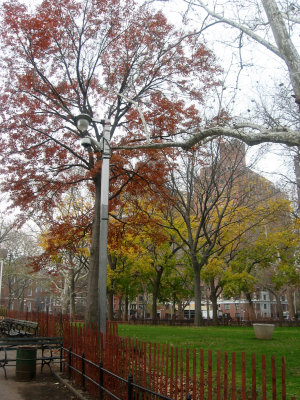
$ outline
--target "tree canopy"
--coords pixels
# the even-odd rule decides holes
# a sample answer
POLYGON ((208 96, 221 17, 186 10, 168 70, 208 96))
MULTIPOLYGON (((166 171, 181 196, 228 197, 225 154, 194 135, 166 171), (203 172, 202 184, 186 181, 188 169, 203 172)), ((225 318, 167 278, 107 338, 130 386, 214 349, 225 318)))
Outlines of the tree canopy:
MULTIPOLYGON (((261 125, 252 122, 232 119, 224 110, 211 111, 208 119, 203 112, 208 96, 221 84, 222 72, 215 56, 202 41, 201 31, 210 27, 205 25, 197 31, 178 28, 169 23, 166 17, 146 3, 115 0, 75 0, 44 1, 30 8, 18 0, 8 0, 1 7, 1 89, 0 130, 1 172, 5 178, 1 183, 2 190, 9 193, 12 205, 27 213, 43 214, 49 211, 71 186, 80 186, 94 194, 94 213, 91 240, 87 321, 97 321, 97 279, 98 275, 101 168, 101 152, 95 143, 100 141, 102 133, 95 119, 106 117, 111 121, 110 133, 112 156, 110 183, 110 215, 117 219, 129 196, 140 193, 154 200, 166 196, 167 178, 174 167, 174 161, 181 150, 192 150, 187 157, 213 139, 225 136, 239 139, 250 145, 266 142, 284 143, 293 146, 300 146, 300 131, 279 124, 261 125), (87 114, 92 120, 90 131, 82 133, 76 128, 76 116, 81 113, 87 114), (87 151, 82 148, 78 140, 87 134, 95 140, 87 151)), ((297 71, 299 55, 290 42, 286 54, 281 42, 286 38, 285 23, 281 16, 269 11, 276 6, 276 1, 264 0, 262 4, 266 12, 266 19, 272 30, 275 43, 272 47, 288 66, 295 97, 298 102, 297 71)), ((197 2, 211 17, 218 20, 219 16, 214 15, 199 1, 197 2)), ((236 28, 259 40, 244 29, 241 22, 236 28)), ((232 204, 227 197, 226 210, 232 204)), ((175 188, 180 196, 180 188, 175 188)))
MULTIPOLYGON (((149 141, 160 142, 183 133, 189 135, 201 122, 200 109, 210 88, 217 84, 219 70, 214 56, 198 38, 172 26, 161 12, 152 10, 148 5, 136 3, 132 0, 125 2, 110 0, 84 0, 80 1, 64 0, 53 2, 46 0, 31 9, 15 0, 3 3, 1 10, 2 19, 1 38, 1 65, 5 70, 1 86, 1 172, 7 176, 1 187, 10 194, 14 205, 24 210, 43 212, 54 205, 57 198, 72 185, 86 184, 89 189, 95 192, 95 210, 91 251, 89 296, 89 321, 97 315, 96 286, 98 271, 99 206, 100 192, 101 153, 97 147, 92 147, 87 151, 83 150, 78 141, 83 135, 76 127, 76 116, 82 112, 93 118, 105 117, 111 120, 110 138, 115 147, 149 141), (139 112, 140 108, 145 116, 150 138, 145 133, 139 112)), ((130 185, 142 185, 150 179, 154 184, 163 182, 164 163, 160 163, 160 174, 149 169, 149 161, 158 162, 163 154, 148 150, 113 153, 110 186, 111 210, 118 204, 118 196, 125 187, 130 191, 130 185)), ((101 135, 98 125, 93 122, 89 133, 98 143, 101 135)))

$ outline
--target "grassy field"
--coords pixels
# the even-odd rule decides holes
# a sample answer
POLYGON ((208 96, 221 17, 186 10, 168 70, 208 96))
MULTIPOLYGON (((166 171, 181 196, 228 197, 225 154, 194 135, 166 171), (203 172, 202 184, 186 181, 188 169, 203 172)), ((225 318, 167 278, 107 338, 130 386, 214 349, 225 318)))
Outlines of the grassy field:
MULTIPOLYGON (((286 363, 287 389, 287 400, 294 396, 300 400, 300 328, 275 328, 272 340, 259 340, 255 338, 253 328, 249 327, 179 327, 160 326, 126 325, 119 324, 119 336, 135 338, 144 342, 167 344, 185 349, 196 349, 198 354, 200 349, 211 350, 215 353, 219 350, 222 352, 227 351, 229 354, 236 351, 237 357, 237 366, 241 361, 241 353, 246 351, 247 369, 247 381, 250 382, 251 367, 251 354, 255 352, 259 364, 261 359, 261 355, 266 354, 268 373, 267 378, 270 382, 271 372, 270 360, 272 355, 276 356, 277 372, 278 381, 280 377, 280 367, 281 357, 285 355, 286 363)), ((261 375, 259 365, 257 371, 259 381, 261 375)))

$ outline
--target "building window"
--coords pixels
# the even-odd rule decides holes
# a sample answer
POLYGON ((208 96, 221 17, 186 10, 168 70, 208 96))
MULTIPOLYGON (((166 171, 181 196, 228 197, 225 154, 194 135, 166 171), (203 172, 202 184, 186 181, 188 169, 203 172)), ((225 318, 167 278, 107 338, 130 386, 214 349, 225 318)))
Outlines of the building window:
POLYGON ((266 295, 264 293, 263 297, 263 300, 266 300, 266 295))
POLYGON ((240 304, 238 303, 235 304, 235 309, 238 310, 240 309, 240 304))
POLYGON ((27 294, 28 296, 32 296, 32 289, 30 288, 27 289, 27 294))
POLYGON ((229 310, 230 308, 230 304, 225 304, 224 307, 225 310, 229 310))
POLYGON ((27 311, 30 312, 31 312, 31 302, 27 302, 27 311))
POLYGON ((267 307, 267 304, 263 304, 263 307, 266 311, 267 307))
POLYGON ((142 295, 140 295, 139 298, 139 302, 143 302, 144 299, 142 295))

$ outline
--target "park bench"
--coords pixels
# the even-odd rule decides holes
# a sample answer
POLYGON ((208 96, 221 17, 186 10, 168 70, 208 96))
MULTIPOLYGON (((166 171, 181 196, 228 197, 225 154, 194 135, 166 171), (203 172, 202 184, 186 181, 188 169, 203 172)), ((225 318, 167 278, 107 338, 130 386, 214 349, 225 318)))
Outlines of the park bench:
POLYGON ((16 358, 13 359, 8 357, 8 352, 11 351, 16 350, 21 347, 26 346, 37 349, 37 350, 41 350, 41 356, 38 355, 36 358, 37 361, 41 361, 41 372, 46 364, 52 372, 51 363, 59 361, 61 364, 62 360, 63 338, 61 337, 2 337, 0 340, 0 368, 3 368, 4 372, 5 378, 7 378, 6 371, 6 366, 12 365, 16 365, 16 358), (53 351, 57 349, 59 350, 59 355, 56 355, 53 351))
POLYGON ((34 336, 37 334, 38 326, 38 322, 29 321, 10 318, 4 318, 0 323, 0 332, 5 335, 8 336, 14 337, 15 336, 34 336))

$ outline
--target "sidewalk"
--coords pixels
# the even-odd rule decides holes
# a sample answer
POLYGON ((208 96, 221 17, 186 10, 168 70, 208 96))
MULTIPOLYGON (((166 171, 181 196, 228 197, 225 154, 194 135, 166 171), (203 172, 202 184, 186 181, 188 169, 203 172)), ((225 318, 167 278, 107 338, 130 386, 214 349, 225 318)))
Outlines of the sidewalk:
POLYGON ((48 373, 44 374, 39 374, 36 379, 29 382, 16 382, 15 377, 11 375, 12 366, 8 369, 8 380, 5 380, 4 376, 0 376, 0 399, 7 400, 42 400, 46 399, 57 400, 75 400, 77 397, 72 393, 61 383, 57 380, 55 376, 48 373))
MULTIPOLYGON (((57 375, 50 372, 49 369, 44 367, 44 372, 40 374, 40 367, 39 364, 36 368, 37 375, 35 380, 27 382, 17 382, 15 378, 15 366, 6 366, 6 370, 8 379, 6 381, 3 368, 0 368, 0 400, 55 400, 74 400, 78 398, 82 398, 82 396, 73 389, 73 392, 69 390, 64 381, 57 375)), ((10 358, 15 356, 13 353, 10 358)))

